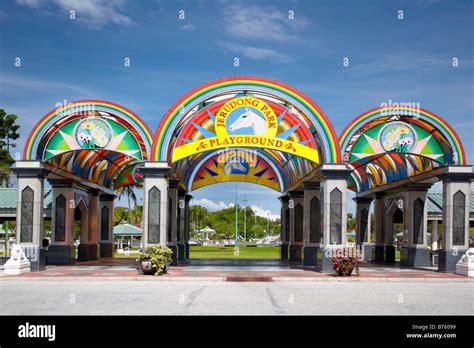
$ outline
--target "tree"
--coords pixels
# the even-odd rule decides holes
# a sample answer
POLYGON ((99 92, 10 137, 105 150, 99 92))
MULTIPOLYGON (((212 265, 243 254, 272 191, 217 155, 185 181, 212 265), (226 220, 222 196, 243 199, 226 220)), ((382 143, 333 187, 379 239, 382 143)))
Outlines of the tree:
POLYGON ((13 141, 19 138, 19 134, 18 131, 21 126, 16 124, 17 116, 12 114, 7 115, 4 109, 0 109, 0 148, 6 148, 7 152, 10 152, 10 147, 15 149, 16 145, 13 141))
POLYGON ((9 186, 10 177, 11 173, 12 173, 11 166, 14 162, 14 161, 10 154, 7 150, 0 148, 0 185, 4 183, 8 186, 9 186))
POLYGON ((356 226, 356 221, 353 217, 353 214, 351 213, 347 213, 347 231, 355 230, 356 226))
POLYGON ((127 185, 122 187, 117 190, 119 193, 119 198, 126 194, 128 201, 129 222, 133 225, 133 217, 131 205, 131 201, 132 199, 135 207, 137 204, 137 198, 135 193, 133 189, 137 186, 135 185, 127 185))
MULTIPOLYGON (((235 234, 235 207, 231 207, 217 211, 210 212, 204 207, 197 205, 190 206, 190 227, 192 232, 195 229, 201 229, 208 226, 216 231, 215 238, 234 238, 235 234)), ((267 217, 256 216, 254 211, 249 207, 246 208, 246 221, 247 239, 264 237, 268 226, 272 235, 276 235, 280 233, 280 218, 269 222, 267 217)), ((239 236, 244 237, 244 207, 238 206, 239 211, 238 224, 239 236)))
POLYGON ((16 147, 14 140, 18 139, 19 135, 18 131, 20 126, 16 124, 17 116, 11 114, 7 115, 3 109, 0 109, 0 184, 6 183, 6 186, 9 186, 11 171, 11 166, 14 162, 14 160, 10 154, 10 148, 16 147))
POLYGON ((126 215, 127 216, 129 211, 128 210, 126 207, 119 206, 114 208, 114 226, 118 225, 119 224, 126 219, 126 215))

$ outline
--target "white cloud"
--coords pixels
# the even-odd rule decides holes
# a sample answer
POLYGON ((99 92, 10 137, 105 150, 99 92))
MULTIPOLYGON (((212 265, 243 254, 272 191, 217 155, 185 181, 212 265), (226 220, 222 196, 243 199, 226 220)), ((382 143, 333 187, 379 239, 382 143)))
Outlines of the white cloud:
POLYGON ((210 211, 215 211, 233 207, 234 205, 233 203, 227 204, 223 201, 215 202, 211 200, 204 198, 200 199, 195 199, 192 201, 192 205, 199 205, 203 207, 204 207, 210 211))
POLYGON ((309 26, 309 21, 303 16, 296 14, 294 19, 290 19, 287 11, 274 8, 255 5, 247 5, 247 3, 234 3, 223 8, 224 14, 224 20, 226 31, 232 36, 244 39, 254 39, 279 42, 287 42, 300 39, 296 32, 309 26))
POLYGON ((179 28, 182 30, 188 31, 191 30, 195 30, 196 28, 196 26, 195 25, 187 24, 185 25, 181 25, 179 28))
POLYGON ((238 58, 239 54, 250 59, 258 61, 268 61, 270 60, 278 63, 282 63, 286 64, 293 61, 292 57, 288 55, 269 48, 256 47, 233 44, 224 42, 219 42, 219 46, 223 48, 232 52, 236 53, 238 58))
MULTIPOLYGON (((108 24, 122 25, 127 26, 133 24, 133 20, 122 12, 124 12, 124 6, 128 0, 54 0, 54 2, 58 7, 68 15, 71 10, 75 11, 76 20, 93 29, 100 28, 108 24)), ((38 8, 48 2, 41 2, 38 0, 17 0, 17 4, 28 6, 34 8, 38 8)))
POLYGON ((42 91, 51 89, 61 91, 68 90, 77 94, 84 97, 92 97, 95 93, 88 89, 80 86, 69 83, 60 82, 42 79, 34 77, 21 76, 18 74, 4 74, 6 73, 0 75, 0 83, 4 91, 8 88, 8 91, 12 91, 25 90, 25 89, 42 91))
MULTIPOLYGON (((204 207, 210 211, 216 211, 220 210, 235 207, 234 203, 227 204, 222 201, 217 202, 210 200, 206 198, 200 199, 193 199, 192 205, 198 205, 204 207)), ((272 213, 271 211, 255 205, 250 206, 255 215, 265 218, 270 218, 271 222, 277 219, 280 219, 280 216, 272 213)))
MULTIPOLYGON (((453 57, 445 56, 442 57, 438 56, 429 55, 419 51, 407 51, 403 52, 397 52, 390 54, 385 54, 377 59, 377 57, 373 55, 370 56, 374 61, 361 64, 353 64, 355 70, 362 71, 369 73, 377 73, 385 71, 390 72, 406 70, 415 70, 418 72, 421 70, 439 71, 439 69, 453 69, 452 61, 453 57)), ((466 59, 463 57, 458 57, 459 61, 459 66, 473 67, 474 59, 466 59)))
POLYGON ((35 8, 39 8, 40 4, 40 0, 16 0, 16 1, 18 4, 27 6, 35 8))
POLYGON ((260 217, 267 218, 268 218, 272 221, 275 221, 276 219, 280 219, 280 215, 272 214, 270 210, 267 210, 263 208, 253 205, 251 207, 252 211, 253 209, 254 214, 260 217))

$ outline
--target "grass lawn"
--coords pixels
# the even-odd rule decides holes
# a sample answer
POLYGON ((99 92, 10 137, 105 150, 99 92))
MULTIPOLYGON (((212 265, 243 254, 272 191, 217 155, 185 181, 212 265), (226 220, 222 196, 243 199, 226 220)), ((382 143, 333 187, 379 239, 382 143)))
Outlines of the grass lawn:
POLYGON ((132 250, 128 255, 124 253, 118 254, 120 253, 115 253, 113 257, 116 258, 138 258, 139 254, 139 251, 137 250, 132 250))
POLYGON ((258 258, 267 259, 279 259, 280 255, 280 247, 247 247, 243 246, 239 247, 239 251, 238 255, 234 255, 234 247, 204 246, 191 246, 190 251, 190 258, 240 258, 242 259, 247 258, 260 259, 258 258))
MULTIPOLYGON (((205 246, 191 246, 190 253, 190 257, 195 259, 200 258, 230 258, 243 259, 247 258, 258 259, 279 259, 280 255, 280 247, 250 247, 240 246, 238 255, 234 255, 234 247, 205 246)), ((128 255, 124 253, 119 254, 115 252, 114 257, 117 258, 138 258, 139 254, 138 250, 132 250, 128 255)))

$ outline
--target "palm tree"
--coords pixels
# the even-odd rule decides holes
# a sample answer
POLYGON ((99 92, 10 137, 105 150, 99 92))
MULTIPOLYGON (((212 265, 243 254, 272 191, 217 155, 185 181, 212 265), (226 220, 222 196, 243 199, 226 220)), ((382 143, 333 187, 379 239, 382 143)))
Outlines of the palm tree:
POLYGON ((135 207, 137 204, 137 198, 135 193, 133 189, 137 186, 133 184, 129 184, 118 189, 119 195, 119 200, 124 194, 127 195, 130 224, 134 225, 133 224, 131 202, 132 199, 135 207))

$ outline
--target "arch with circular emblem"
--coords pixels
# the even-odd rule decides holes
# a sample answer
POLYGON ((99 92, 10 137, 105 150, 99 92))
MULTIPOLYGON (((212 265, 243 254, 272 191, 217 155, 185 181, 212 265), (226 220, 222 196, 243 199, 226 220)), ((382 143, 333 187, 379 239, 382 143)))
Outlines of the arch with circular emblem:
POLYGON ((466 165, 465 152, 459 137, 451 126, 441 117, 425 109, 408 106, 383 106, 367 111, 356 118, 341 132, 340 141, 343 161, 351 166, 352 172, 348 180, 348 188, 358 192, 363 192, 437 169, 451 165, 466 165))
POLYGON ((172 168, 172 174, 189 190, 220 182, 237 181, 256 183, 282 192, 300 183, 302 179, 322 163, 340 163, 339 145, 333 127, 319 106, 306 96, 292 87, 276 81, 257 77, 240 76, 216 80, 202 85, 189 92, 177 101, 167 112, 157 128, 152 147, 151 160, 167 162, 172 168))
POLYGON ((111 102, 100 100, 80 100, 63 105, 51 111, 42 118, 30 133, 25 146, 24 155, 24 160, 39 160, 53 170, 65 172, 105 188, 115 189, 128 184, 134 184, 141 180, 139 173, 136 173, 136 167, 149 158, 151 147, 151 132, 144 122, 132 111, 120 105, 111 102))

